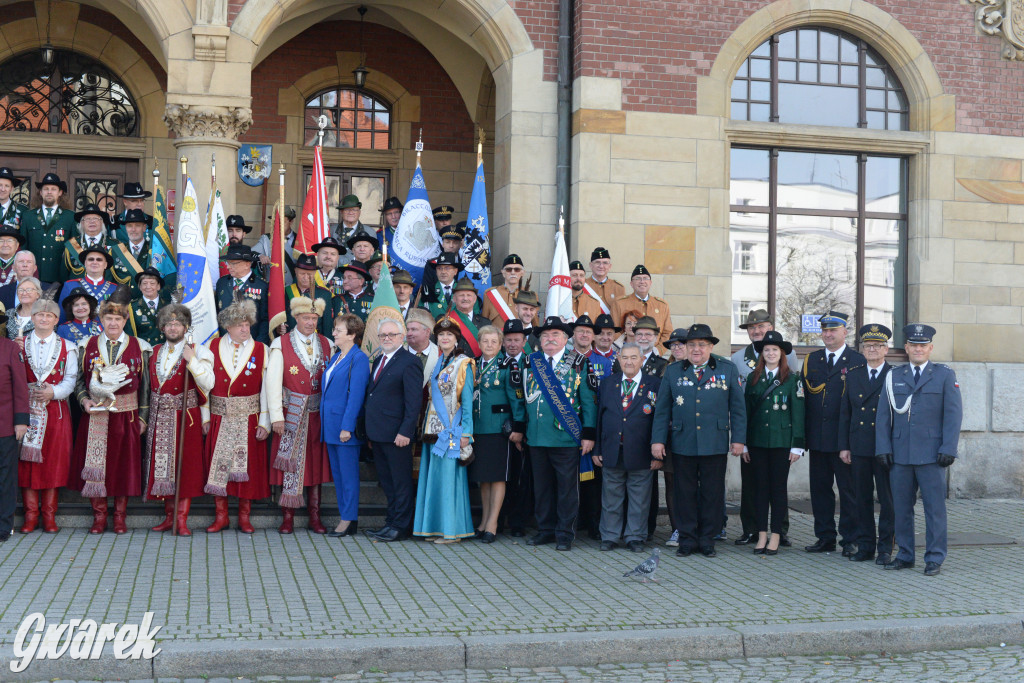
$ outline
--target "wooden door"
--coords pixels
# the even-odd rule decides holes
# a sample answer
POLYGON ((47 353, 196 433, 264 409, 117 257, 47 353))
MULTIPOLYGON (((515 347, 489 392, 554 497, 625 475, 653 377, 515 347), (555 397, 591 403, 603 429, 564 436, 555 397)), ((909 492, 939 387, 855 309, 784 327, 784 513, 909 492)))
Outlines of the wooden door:
POLYGON ((139 180, 139 164, 137 160, 72 157, 48 157, 28 155, 4 157, 4 162, 9 165, 17 176, 28 179, 14 190, 15 199, 34 208, 39 205, 38 193, 34 183, 39 181, 46 173, 56 173, 68 186, 68 190, 62 202, 63 207, 79 212, 87 203, 96 203, 114 214, 120 209, 116 197, 122 190, 125 182, 139 180))

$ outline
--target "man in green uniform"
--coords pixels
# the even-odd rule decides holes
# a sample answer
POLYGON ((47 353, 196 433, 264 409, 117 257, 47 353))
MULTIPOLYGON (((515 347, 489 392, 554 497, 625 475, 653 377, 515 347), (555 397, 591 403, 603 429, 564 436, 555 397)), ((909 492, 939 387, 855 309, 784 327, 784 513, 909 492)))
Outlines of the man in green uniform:
POLYGON ((61 279, 61 269, 65 241, 74 235, 74 213, 60 207, 59 203, 67 189, 66 183, 53 173, 48 173, 36 184, 43 202, 39 208, 24 215, 21 226, 22 233, 26 238, 26 248, 35 255, 38 269, 38 276, 44 287, 61 279))
POLYGON ((12 196, 15 188, 21 185, 24 179, 16 177, 10 167, 0 167, 0 225, 6 225, 16 229, 20 229, 23 218, 29 211, 28 207, 14 200, 12 196))
MULTIPOLYGON (((94 247, 99 247, 109 251, 115 240, 108 235, 106 228, 107 213, 96 204, 88 204, 83 210, 75 214, 75 219, 78 224, 78 235, 70 238, 65 241, 62 269, 62 277, 64 281, 74 278, 82 277, 84 269, 80 259, 80 254, 83 249, 94 247)), ((109 271, 106 275, 107 279, 114 279, 109 271)))
POLYGON ((114 265, 111 271, 113 280, 119 284, 131 284, 133 297, 138 297, 140 293, 137 276, 150 266, 151 248, 152 240, 151 236, 152 218, 140 209, 130 209, 118 221, 128 240, 109 245, 109 251, 114 260, 114 265))
MULTIPOLYGON (((128 236, 122 221, 129 211, 134 210, 145 211, 145 201, 152 196, 152 192, 144 189, 140 183, 134 182, 126 182, 123 187, 123 192, 117 196, 122 200, 123 209, 116 217, 112 217, 113 226, 110 234, 116 241, 127 242, 128 236)), ((150 225, 153 220, 150 216, 150 225)))
POLYGON ((295 330, 295 320, 291 313, 290 302, 295 297, 300 296, 319 299, 324 302, 324 314, 319 317, 318 332, 330 338, 333 328, 333 298, 330 291, 316 284, 316 274, 318 269, 316 257, 310 254, 300 254, 295 263, 295 282, 285 289, 287 317, 286 321, 287 331, 295 330))
POLYGON ((475 286, 469 278, 462 278, 455 285, 452 291, 453 302, 452 317, 456 318, 461 330, 459 345, 463 352, 473 357, 479 357, 481 353, 478 342, 480 328, 491 324, 491 320, 477 313, 478 299, 478 293, 475 286))
POLYGON ((597 407, 595 399, 596 379, 589 371, 589 362, 585 356, 566 346, 573 328, 554 315, 538 328, 541 336, 541 350, 529 356, 523 379, 527 414, 526 440, 529 445, 535 492, 535 513, 538 523, 538 533, 528 541, 528 545, 543 545, 555 542, 557 550, 570 551, 575 535, 575 524, 579 506, 578 484, 580 475, 581 455, 588 460, 595 441, 597 407))
POLYGON ((140 291, 140 295, 132 300, 130 307, 129 327, 130 333, 134 336, 145 341, 154 346, 164 343, 165 339, 164 335, 157 323, 157 313, 159 308, 170 302, 170 296, 163 292, 164 284, 164 279, 159 271, 154 267, 148 267, 134 277, 136 288, 140 291))
POLYGON ((456 276, 463 268, 456 253, 445 252, 428 262, 428 266, 433 265, 438 279, 434 284, 433 288, 428 290, 426 284, 421 290, 419 300, 419 306, 428 310, 435 319, 447 312, 452 306, 452 295, 456 276))
POLYGON ((342 314, 343 306, 350 313, 358 316, 365 322, 372 306, 373 295, 368 286, 370 279, 369 273, 363 264, 357 261, 353 262, 342 267, 343 292, 341 296, 335 296, 333 305, 334 317, 342 314))

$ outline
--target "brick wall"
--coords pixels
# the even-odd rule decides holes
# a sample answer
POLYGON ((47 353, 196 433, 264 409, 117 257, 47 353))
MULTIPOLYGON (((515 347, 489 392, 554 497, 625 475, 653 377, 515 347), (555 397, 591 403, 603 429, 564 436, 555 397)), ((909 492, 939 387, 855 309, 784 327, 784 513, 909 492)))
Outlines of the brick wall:
MULTIPOLYGON (((421 118, 416 128, 422 126, 425 148, 436 151, 473 152, 474 124, 455 86, 441 66, 424 47, 403 34, 382 26, 366 23, 365 28, 366 68, 384 73, 421 98, 421 118)), ((278 90, 290 85, 303 75, 321 68, 338 65, 334 51, 357 49, 359 22, 336 21, 317 24, 282 46, 261 63, 252 73, 253 125, 242 141, 285 142, 285 118, 277 114, 278 90)))
POLYGON ((528 34, 535 48, 544 50, 544 80, 551 81, 557 80, 558 17, 559 7, 558 0, 508 0, 509 4, 515 11, 528 34))

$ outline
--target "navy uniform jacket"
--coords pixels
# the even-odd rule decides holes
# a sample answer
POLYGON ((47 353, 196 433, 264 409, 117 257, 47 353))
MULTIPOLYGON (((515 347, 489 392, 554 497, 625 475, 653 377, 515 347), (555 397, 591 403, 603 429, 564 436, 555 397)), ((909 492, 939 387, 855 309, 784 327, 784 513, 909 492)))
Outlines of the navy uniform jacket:
POLYGON ((821 348, 805 356, 802 373, 805 386, 806 415, 805 430, 807 449, 817 452, 835 452, 840 451, 838 433, 841 401, 846 391, 846 374, 856 367, 864 366, 866 362, 863 355, 845 345, 835 359, 835 365, 830 373, 827 369, 827 349, 821 348))
MULTIPOLYGON (((266 282, 251 274, 242 287, 241 292, 256 303, 257 313, 257 323, 252 327, 251 336, 258 341, 269 345, 269 327, 268 304, 269 286, 266 282)), ((234 279, 228 274, 218 279, 215 290, 217 311, 219 312, 231 304, 234 299, 234 279)), ((219 332, 221 336, 226 336, 226 331, 220 328, 219 332)))
MULTIPOLYGON (((876 412, 884 389, 885 377, 893 367, 884 362, 874 382, 870 382, 870 370, 866 365, 852 370, 847 374, 846 385, 846 392, 841 402, 838 442, 839 450, 849 450, 854 457, 875 457, 875 447, 876 412)), ((881 405, 885 406, 884 399, 881 405)))
POLYGON ((366 416, 365 423, 366 435, 370 441, 392 443, 398 434, 413 439, 417 434, 417 424, 423 400, 423 366, 417 356, 404 348, 399 348, 384 367, 377 382, 373 380, 383 355, 378 356, 371 366, 363 409, 366 416))
POLYGON ((641 372, 639 385, 627 408, 623 409, 621 396, 622 372, 616 372, 609 377, 600 385, 598 398, 597 437, 593 454, 603 456, 603 467, 630 470, 649 470, 652 457, 650 446, 655 404, 661 380, 657 376, 641 372))
POLYGON ((883 387, 876 423, 876 454, 892 454, 897 465, 923 465, 936 463, 938 453, 956 457, 962 418, 962 402, 959 387, 954 371, 949 367, 929 362, 922 372, 921 382, 915 385, 911 363, 891 370, 893 394, 897 408, 904 406, 908 397, 913 397, 910 409, 903 414, 896 413, 889 404, 883 387))
POLYGON ((662 443, 670 453, 688 456, 703 456, 729 453, 731 443, 746 443, 746 414, 743 382, 735 365, 725 358, 712 354, 699 384, 692 364, 687 360, 669 364, 661 381, 661 390, 656 404, 651 443, 662 443))

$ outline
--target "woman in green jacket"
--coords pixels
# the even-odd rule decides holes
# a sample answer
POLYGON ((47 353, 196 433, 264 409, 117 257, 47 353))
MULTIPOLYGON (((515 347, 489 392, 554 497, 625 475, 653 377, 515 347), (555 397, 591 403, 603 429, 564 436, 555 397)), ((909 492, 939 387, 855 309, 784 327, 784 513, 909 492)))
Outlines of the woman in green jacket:
POLYGON ((759 359, 748 379, 745 391, 747 414, 747 451, 743 455, 744 460, 751 464, 753 479, 757 484, 754 500, 758 537, 754 553, 776 555, 781 540, 782 526, 788 504, 787 483, 790 465, 803 455, 804 439, 804 397, 798 369, 788 367, 786 357, 792 350, 792 344, 784 340, 778 331, 768 331, 762 340, 753 343, 759 359), (768 536, 769 506, 771 510, 771 534, 768 536))

